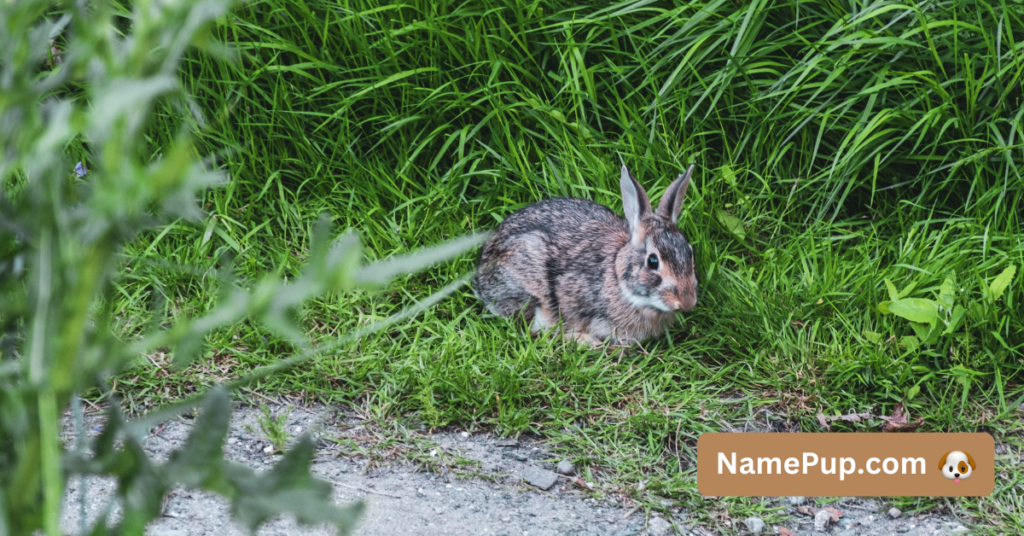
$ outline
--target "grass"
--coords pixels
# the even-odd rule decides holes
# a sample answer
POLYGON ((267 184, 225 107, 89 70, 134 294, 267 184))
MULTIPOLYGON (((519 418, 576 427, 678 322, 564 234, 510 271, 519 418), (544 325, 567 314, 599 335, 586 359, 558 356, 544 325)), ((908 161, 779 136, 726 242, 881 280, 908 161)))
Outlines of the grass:
MULTIPOLYGON (((335 404, 360 404, 382 420, 414 414, 428 426, 540 433, 558 440, 592 478, 652 507, 664 496, 692 509, 699 522, 722 529, 722 513, 783 521, 770 500, 730 499, 714 508, 696 492, 694 445, 699 434, 754 422, 819 432, 817 413, 889 412, 902 400, 928 431, 989 431, 1011 447, 997 472, 996 493, 988 499, 897 499, 904 512, 946 509, 968 517, 979 534, 1024 532, 1019 465, 1024 334, 1024 275, 1018 274, 998 300, 986 292, 1007 266, 1024 267, 1024 184, 1019 167, 1024 161, 1024 8, 1020 2, 830 2, 826 1, 525 3, 508 0, 379 2, 257 0, 221 22, 217 34, 242 53, 235 64, 192 55, 181 73, 203 122, 201 151, 215 153, 233 181, 202 199, 211 216, 201 227, 177 223, 148 234, 125 251, 116 309, 124 338, 136 335, 159 303, 159 316, 205 312, 216 299, 216 278, 207 275, 225 252, 234 255, 240 275, 253 279, 268 269, 284 278, 295 277, 318 213, 328 212, 338 227, 359 230, 370 255, 383 258, 496 225, 509 211, 551 195, 592 198, 620 211, 616 171, 624 160, 655 200, 689 163, 698 164, 681 222, 695 248, 702 291, 697 308, 667 337, 619 357, 570 347, 559 341, 534 340, 504 321, 488 316, 467 288, 401 327, 367 337, 332 356, 260 382, 260 392, 288 392, 335 404), (880 313, 877 305, 890 299, 886 279, 906 298, 936 298, 947 276, 955 283, 954 302, 969 312, 953 333, 929 344, 904 318, 880 313)), ((170 369, 165 355, 149 356, 117 380, 116 389, 141 410, 279 359, 289 344, 244 322, 209 336, 205 358, 183 372, 170 369)), ((338 295, 308 303, 302 314, 304 328, 322 342, 385 316, 474 269, 475 256, 467 255, 381 292, 338 295)), ((155 155, 175 136, 191 107, 168 105, 150 133, 155 155)), ((879 421, 832 425, 832 431, 875 431, 879 421)))

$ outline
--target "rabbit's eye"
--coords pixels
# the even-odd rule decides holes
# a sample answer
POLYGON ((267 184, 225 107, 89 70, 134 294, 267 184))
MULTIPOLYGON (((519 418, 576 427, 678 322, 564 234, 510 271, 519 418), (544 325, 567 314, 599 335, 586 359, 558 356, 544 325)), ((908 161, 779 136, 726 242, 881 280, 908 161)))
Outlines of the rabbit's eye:
POLYGON ((652 270, 658 270, 659 266, 659 260, 656 254, 651 254, 647 260, 647 267, 652 270))

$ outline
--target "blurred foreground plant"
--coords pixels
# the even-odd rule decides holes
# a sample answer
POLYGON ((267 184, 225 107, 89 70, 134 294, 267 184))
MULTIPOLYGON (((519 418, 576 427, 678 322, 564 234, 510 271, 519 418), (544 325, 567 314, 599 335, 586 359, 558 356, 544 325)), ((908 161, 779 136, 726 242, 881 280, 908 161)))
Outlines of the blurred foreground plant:
POLYGON ((114 294, 118 251, 142 230, 178 219, 201 219, 196 194, 227 179, 206 162, 196 161, 189 134, 184 131, 155 158, 147 151, 146 128, 156 102, 168 102, 183 114, 191 131, 206 124, 175 76, 180 59, 191 46, 230 62, 231 53, 210 39, 209 29, 230 12, 227 0, 138 1, 131 13, 118 3, 69 3, 59 6, 40 0, 19 0, 0 4, 0 224, 0 448, 0 534, 60 533, 61 501, 66 479, 73 474, 117 477, 122 511, 120 521, 100 518, 91 533, 140 534, 160 512, 161 499, 173 484, 206 489, 230 498, 235 519, 251 531, 275 515, 291 512, 301 523, 328 523, 347 534, 363 505, 340 508, 331 503, 329 485, 308 475, 313 443, 304 436, 273 470, 263 475, 222 459, 222 445, 230 418, 229 390, 336 348, 359 335, 402 320, 435 303, 466 280, 460 279, 408 310, 328 345, 310 349, 291 313, 305 300, 328 292, 386 284, 394 276, 419 270, 475 246, 482 237, 471 236, 408 256, 361 267, 359 240, 350 234, 335 242, 326 220, 317 226, 307 267, 300 278, 286 285, 269 276, 248 293, 234 282, 230 262, 218 269, 223 299, 207 316, 166 326, 157 314, 149 332, 131 344, 117 339, 110 329, 113 313, 103 306, 114 294), (173 346, 175 365, 184 366, 199 353, 205 333, 246 318, 260 322, 291 340, 301 353, 233 383, 126 424, 115 402, 109 409, 106 429, 92 443, 65 452, 59 440, 60 419, 76 393, 103 387, 107 378, 125 368, 142 352, 173 346), (138 440, 152 423, 199 405, 200 417, 188 443, 161 466, 150 462, 138 440), (85 161, 76 163, 66 155, 71 146, 81 147, 85 161))

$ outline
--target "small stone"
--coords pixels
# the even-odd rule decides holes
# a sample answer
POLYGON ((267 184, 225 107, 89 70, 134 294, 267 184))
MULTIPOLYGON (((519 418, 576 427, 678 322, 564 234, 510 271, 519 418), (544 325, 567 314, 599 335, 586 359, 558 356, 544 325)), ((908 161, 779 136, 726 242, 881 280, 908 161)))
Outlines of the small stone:
POLYGON ((836 536, 857 536, 857 534, 855 530, 846 530, 836 533, 836 536))
POLYGON ((272 453, 274 449, 273 448, 272 446, 268 445, 263 448, 263 452, 267 454, 268 454, 272 453))
POLYGON ((826 530, 828 525, 831 520, 831 515, 827 510, 822 509, 817 512, 814 517, 814 526, 815 530, 822 532, 826 530))
POLYGON ((557 464, 556 471, 557 473, 570 476, 575 474, 575 466, 571 461, 567 460, 562 460, 557 464))
POLYGON ((465 432, 465 431, 460 434, 460 438, 463 440, 465 440, 469 438, 470 436, 469 432, 465 432))
POLYGON ((236 444, 238 441, 238 439, 234 437, 232 437, 227 439, 227 444, 232 445, 236 444))
POLYGON ((799 496, 797 497, 789 497, 788 499, 790 504, 794 506, 804 505, 807 501, 805 497, 799 496))
POLYGON ((495 446, 502 447, 518 447, 519 443, 518 439, 499 439, 494 442, 495 446))
POLYGON ((166 529, 154 529, 150 534, 153 536, 189 536, 188 532, 180 530, 166 529))
POLYGON ((518 461, 523 462, 527 461, 528 457, 526 455, 520 454, 516 454, 514 458, 518 461))
POLYGON ((744 523, 747 527, 750 532, 754 534, 758 534, 762 532, 765 527, 765 523, 761 518, 755 517, 751 517, 744 520, 744 523))
POLYGON ((532 466, 528 466, 523 472, 523 479, 529 484, 544 490, 550 489, 554 485, 557 480, 557 475, 548 471, 532 466))
POLYGON ((647 530, 647 534, 651 536, 663 536, 672 534, 672 526, 670 522, 661 517, 652 517, 649 521, 647 530))
POLYGON ((842 517, 839 522, 839 525, 844 528, 848 528, 855 524, 857 522, 852 519, 853 518, 846 517, 842 517))
POLYGON ((438 507, 434 509, 435 514, 440 515, 444 513, 444 512, 443 508, 439 507, 438 507))
POLYGON ((887 512, 889 516, 893 518, 897 518, 901 515, 901 511, 894 507, 887 512))

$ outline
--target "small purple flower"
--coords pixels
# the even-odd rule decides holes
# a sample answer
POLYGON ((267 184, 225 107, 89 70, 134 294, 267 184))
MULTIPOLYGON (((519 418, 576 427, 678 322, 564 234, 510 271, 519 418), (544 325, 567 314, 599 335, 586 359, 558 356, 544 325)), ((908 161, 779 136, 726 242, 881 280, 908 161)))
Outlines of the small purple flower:
POLYGON ((76 175, 80 178, 84 177, 88 173, 88 169, 85 168, 82 162, 78 162, 75 167, 75 171, 76 175))

